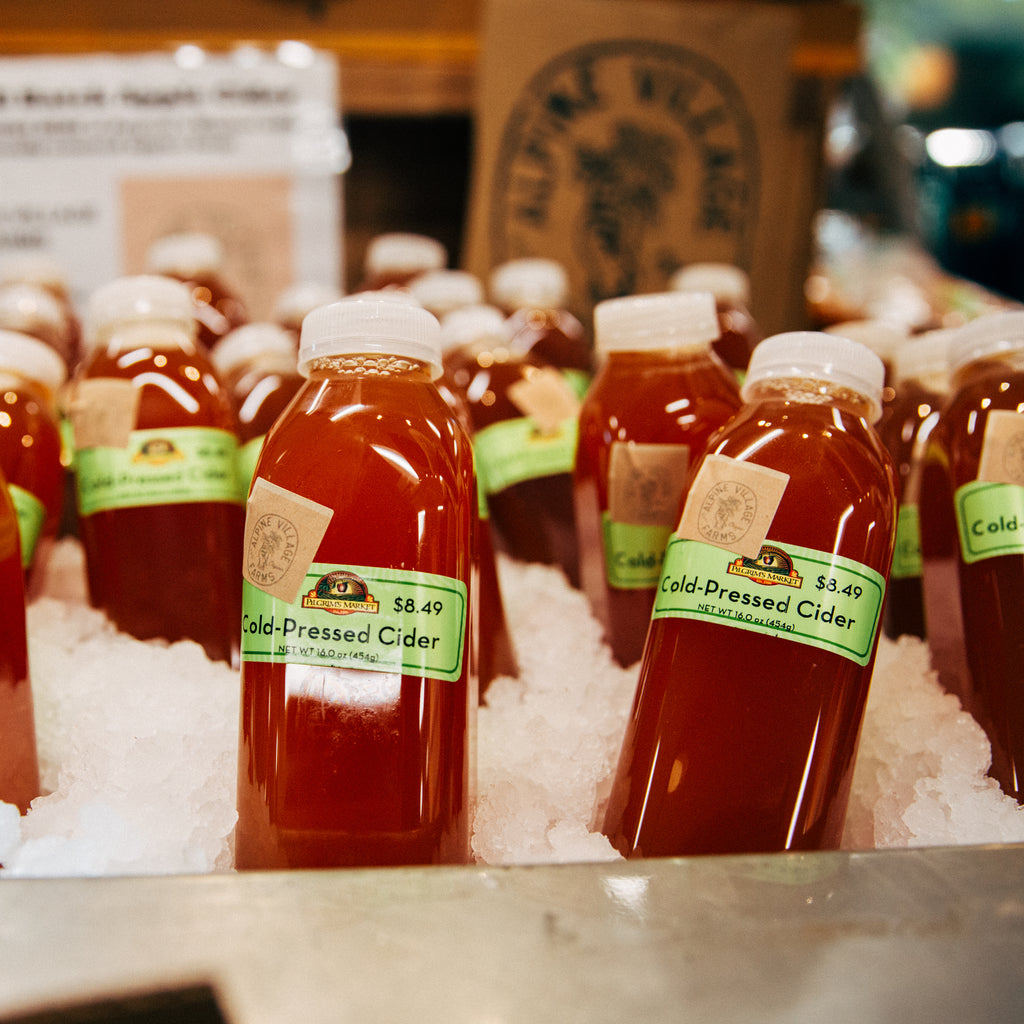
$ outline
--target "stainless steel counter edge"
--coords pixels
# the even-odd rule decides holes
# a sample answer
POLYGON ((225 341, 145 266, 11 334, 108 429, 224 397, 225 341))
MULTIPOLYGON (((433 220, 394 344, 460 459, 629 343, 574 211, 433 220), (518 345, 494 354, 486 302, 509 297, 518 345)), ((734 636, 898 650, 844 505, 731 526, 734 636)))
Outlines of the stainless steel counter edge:
POLYGON ((488 1024, 527 1021, 873 1022, 1010 1021, 1024 1017, 1024 846, 996 846, 825 854, 690 858, 575 865, 317 871, 89 879, 0 879, 0 1018, 99 997, 209 983, 231 1024, 404 1021, 488 1024))

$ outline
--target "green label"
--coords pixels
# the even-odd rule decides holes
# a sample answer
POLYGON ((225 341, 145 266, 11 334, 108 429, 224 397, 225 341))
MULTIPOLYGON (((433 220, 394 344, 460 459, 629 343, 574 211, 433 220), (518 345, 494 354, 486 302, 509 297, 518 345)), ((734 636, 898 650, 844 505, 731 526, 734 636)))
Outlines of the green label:
POLYGON ((84 515, 111 509, 181 503, 216 501, 237 503, 239 499, 237 476, 237 440, 230 432, 209 428, 171 428, 132 431, 127 448, 96 447, 80 450, 76 456, 79 511, 84 515))
POLYGON ((571 390, 576 397, 582 400, 585 397, 591 382, 591 375, 585 371, 574 368, 565 368, 562 371, 564 377, 571 390))
POLYGON ((895 549, 891 573, 892 578, 915 578, 922 576, 923 568, 921 549, 919 515, 918 507, 913 504, 902 504, 898 511, 895 549))
POLYGON ((879 573, 853 560, 812 549, 766 541, 756 559, 746 559, 719 548, 673 535, 669 542, 652 617, 679 617, 711 621, 755 632, 782 637, 838 654, 863 666, 870 660, 884 597, 885 580, 879 573))
POLYGON ((239 492, 242 502, 246 500, 253 478, 265 435, 261 435, 239 446, 237 455, 239 492))
POLYGON ((523 417, 492 424, 477 432, 474 438, 474 448, 478 466, 487 494, 494 494, 522 481, 571 472, 574 466, 579 422, 574 417, 563 421, 555 433, 540 433, 531 418, 523 417))
POLYGON ((606 511, 602 516, 604 549, 607 580, 610 586, 623 589, 643 589, 654 588, 658 583, 663 565, 666 546, 673 527, 629 524, 613 521, 606 511))
POLYGON ((970 563, 988 558, 1024 553, 1024 486, 1008 484, 973 481, 957 489, 954 501, 963 562, 970 563))
POLYGON ((273 597, 243 580, 242 661, 367 669, 456 681, 462 672, 467 610, 467 588, 462 582, 445 576, 409 571, 315 563, 308 570, 298 597, 291 604, 273 597))
POLYGON ((45 519, 45 507, 32 493, 14 484, 8 484, 8 490, 13 502, 17 518, 21 551, 21 560, 23 568, 27 568, 31 565, 37 544, 45 519))

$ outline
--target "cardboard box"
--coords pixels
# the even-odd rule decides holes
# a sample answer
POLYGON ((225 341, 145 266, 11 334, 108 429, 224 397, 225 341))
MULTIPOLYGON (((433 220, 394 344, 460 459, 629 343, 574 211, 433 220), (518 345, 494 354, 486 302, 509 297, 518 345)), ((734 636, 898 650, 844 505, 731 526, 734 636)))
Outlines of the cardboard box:
MULTIPOLYGON (((832 9, 830 4, 664 2, 655 0, 487 0, 481 34, 475 146, 465 265, 482 276, 507 258, 542 255, 562 260, 570 272, 573 310, 588 322, 595 302, 614 296, 664 290, 673 271, 685 263, 714 260, 735 263, 752 277, 752 311, 767 334, 805 326, 803 288, 810 260, 812 218, 820 203, 828 50, 804 45, 806 17, 797 8, 832 9)), ((835 28, 848 46, 850 24, 840 21, 835 28)))

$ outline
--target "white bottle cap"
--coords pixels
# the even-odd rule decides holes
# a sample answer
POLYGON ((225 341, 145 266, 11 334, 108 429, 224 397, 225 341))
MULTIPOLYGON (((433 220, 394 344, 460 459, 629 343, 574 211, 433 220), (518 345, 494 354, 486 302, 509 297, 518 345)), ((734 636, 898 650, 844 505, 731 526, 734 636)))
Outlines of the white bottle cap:
POLYGON ((413 233, 393 232, 375 236, 368 244, 364 258, 364 265, 367 272, 375 275, 388 273, 407 274, 424 272, 445 267, 448 260, 447 250, 441 242, 429 236, 413 233))
POLYGON ((188 286, 172 278, 155 275, 139 275, 119 278, 100 287, 90 296, 85 317, 85 335, 90 346, 96 344, 102 331, 116 324, 159 320, 177 323, 192 333, 195 329, 194 310, 191 292, 188 286))
POLYGON ((954 372, 969 362, 989 356, 1024 350, 1024 311, 1000 311, 979 316, 956 330, 950 345, 950 371, 954 372))
POLYGON ((29 334, 34 333, 31 329, 41 325, 63 333, 68 328, 64 311, 54 296, 41 285, 30 283, 9 283, 0 286, 0 327, 29 334))
POLYGON ((416 277, 408 286, 409 291, 424 307, 440 318, 458 308, 482 303, 484 298, 483 285, 477 276, 469 272, 451 269, 440 269, 426 272, 416 277))
POLYGON ((216 369, 222 376, 226 376, 259 356, 268 355, 278 356, 294 365, 297 359, 295 336, 277 323, 256 321, 240 326, 222 337, 209 354, 216 369))
POLYGON ((605 300, 597 304, 594 309, 595 349, 602 354, 617 351, 649 351, 661 349, 707 349, 721 334, 714 296, 710 292, 692 291, 672 291, 660 293, 635 295, 605 300))
POLYGON ((51 258, 40 254, 27 254, 7 255, 0 267, 0 283, 8 283, 17 282, 33 284, 62 291, 66 286, 66 276, 60 264, 51 258))
POLYGON ((298 358, 298 371, 306 376, 314 360, 349 354, 374 354, 406 357, 430 364, 435 378, 441 374, 440 326, 437 318, 419 305, 393 299, 374 292, 357 294, 318 308, 309 313, 303 321, 298 358))
POLYGON ((0 329, 0 368, 15 372, 46 387, 54 395, 67 378, 67 369, 63 359, 50 346, 35 338, 15 331, 0 329))
POLYGON ((343 297, 342 291, 336 287, 311 281, 305 281, 293 284, 280 293, 274 304, 273 319, 281 324, 301 324, 302 319, 315 308, 338 300, 343 297))
POLYGON ((493 302, 506 309, 513 310, 528 308, 555 309, 562 308, 568 299, 569 289, 568 275, 564 266, 555 260, 543 258, 517 258, 502 263, 492 271, 489 280, 489 289, 493 302))
POLYGON ((932 330, 919 335, 908 337, 896 350, 893 358, 894 378, 897 383, 911 378, 938 377, 948 377, 950 370, 950 345, 958 330, 954 328, 932 330))
POLYGON ((440 321, 442 350, 446 353, 464 345, 469 345, 484 339, 491 339, 506 345, 510 343, 511 333, 506 317, 498 307, 489 304, 481 303, 459 308, 444 316, 440 321))
POLYGON ((884 320, 870 319, 846 321, 831 325, 825 329, 826 333, 837 335, 856 341, 868 347, 885 362, 891 361, 896 350, 908 337, 907 330, 884 320))
POLYGON ((743 269, 732 264, 719 262, 700 262, 686 265, 675 272, 669 280, 669 290, 680 291, 708 291, 719 301, 730 302, 744 307, 749 303, 750 291, 749 277, 743 269))
POLYGON ((819 381, 849 389, 864 397, 871 405, 869 422, 876 422, 881 414, 885 369, 880 357, 863 344, 832 333, 809 331, 797 331, 773 335, 756 346, 752 354, 741 392, 744 401, 749 400, 752 388, 759 382, 775 379, 799 379, 819 381))
POLYGON ((202 232, 181 232, 160 237, 152 243, 146 253, 146 268, 152 274, 173 274, 189 277, 204 273, 213 273, 221 270, 224 260, 223 250, 218 238, 202 232))

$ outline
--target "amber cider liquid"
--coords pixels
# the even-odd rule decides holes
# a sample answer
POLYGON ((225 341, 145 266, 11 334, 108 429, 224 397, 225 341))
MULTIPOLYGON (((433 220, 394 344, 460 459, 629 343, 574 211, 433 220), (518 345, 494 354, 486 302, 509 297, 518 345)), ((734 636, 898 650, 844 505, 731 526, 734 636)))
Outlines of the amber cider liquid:
MULTIPOLYGON (((901 382, 879 428, 880 437, 892 456, 896 468, 901 503, 917 504, 920 516, 927 511, 921 507, 920 482, 925 443, 937 420, 943 397, 909 377, 901 382)), ((888 586, 882 625, 887 637, 896 638, 905 634, 923 638, 925 634, 924 602, 921 576, 892 576, 888 586)))
POLYGON ((567 310, 552 310, 525 308, 511 312, 507 321, 512 338, 511 346, 514 352, 522 354, 532 353, 536 357, 551 365, 562 369, 575 370, 588 375, 593 371, 593 354, 589 338, 581 321, 567 310))
MULTIPOLYGON (((874 654, 865 668, 835 653, 780 638, 686 617, 653 619, 635 697, 604 822, 604 833, 625 857, 834 849, 840 843, 874 654)), ((792 474, 769 531, 769 540, 838 553, 888 575, 895 524, 894 476, 888 454, 852 404, 837 401, 831 406, 761 401, 747 404, 709 449, 792 474)))
MULTIPOLYGON (((243 869, 468 863, 471 807, 473 717, 476 699, 467 638, 461 677, 454 683, 423 676, 255 662, 243 662, 235 866, 243 869)), ((270 430, 257 467, 257 476, 335 510, 314 561, 422 571, 470 582, 475 497, 470 442, 424 371, 412 377, 329 377, 316 366, 288 415, 270 430)))
MULTIPOLYGON (((79 531, 85 552, 91 604, 104 610, 120 629, 140 639, 193 640, 201 644, 209 658, 238 664, 241 609, 241 568, 244 509, 240 503, 199 501, 103 510, 79 517, 79 531)), ((140 394, 135 429, 206 427, 235 433, 236 421, 232 405, 205 353, 193 346, 174 346, 115 351, 100 350, 89 360, 84 376, 134 380, 140 394)))
POLYGON ((966 563, 962 557, 954 513, 955 490, 977 478, 988 412, 994 409, 1024 410, 1024 374, 1019 367, 993 359, 974 367, 952 397, 930 438, 922 484, 922 532, 926 625, 933 663, 943 684, 960 698, 989 735, 993 761, 990 773, 1008 795, 1024 801, 1024 629, 1020 628, 1024 598, 1024 555, 1008 554, 966 563))
POLYGON ((673 355, 667 352, 613 352, 598 372, 581 409, 574 483, 581 586, 619 665, 633 665, 642 655, 657 587, 637 588, 614 587, 608 582, 601 517, 608 510, 611 446, 616 442, 629 442, 688 445, 692 463, 702 455, 711 435, 739 410, 741 401, 735 381, 718 360, 705 353, 673 355))
POLYGON ((61 459, 61 438, 56 416, 46 392, 23 378, 9 375, 0 370, 0 467, 9 484, 14 484, 31 493, 45 508, 45 517, 39 539, 40 543, 57 535, 64 503, 64 469, 61 459))
MULTIPOLYGON (((571 585, 579 586, 578 553, 574 518, 572 473, 567 471, 521 481, 487 496, 495 548, 519 560, 558 566, 564 571, 571 585)), ((508 389, 536 369, 550 365, 530 354, 523 356, 466 350, 457 350, 445 357, 445 374, 465 396, 474 434, 492 424, 523 417, 508 395, 508 389)))
MULTIPOLYGON (((498 573, 496 556, 488 513, 484 511, 480 516, 477 533, 476 559, 478 580, 476 589, 477 601, 477 619, 475 651, 480 701, 485 704, 487 691, 491 682, 501 676, 518 677, 519 671, 518 660, 505 612, 498 573)), ((436 383, 440 393, 468 435, 472 436, 473 426, 465 394, 445 372, 436 383)))
POLYGON ((27 647, 24 579, 21 562, 17 520, 4 477, 0 472, 0 632, 0 801, 16 804, 22 814, 27 812, 31 801, 41 794, 27 647))

